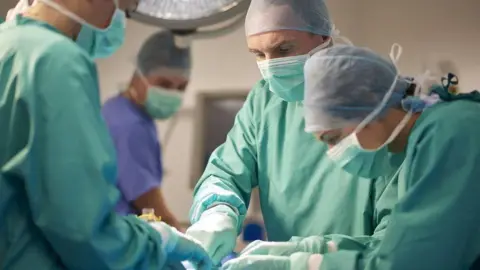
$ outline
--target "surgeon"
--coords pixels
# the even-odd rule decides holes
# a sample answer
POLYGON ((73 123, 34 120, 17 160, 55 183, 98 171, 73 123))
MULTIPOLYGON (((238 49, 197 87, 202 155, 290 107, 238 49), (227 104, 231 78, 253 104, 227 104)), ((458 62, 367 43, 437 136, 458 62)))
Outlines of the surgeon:
POLYGON ((160 185, 163 177, 160 144, 154 120, 166 120, 174 116, 182 104, 182 95, 188 84, 191 65, 190 48, 178 48, 174 42, 174 37, 170 31, 154 33, 143 45, 138 54, 136 63, 137 69, 134 73, 128 87, 116 96, 107 101, 103 107, 102 112, 116 148, 118 168, 117 185, 121 193, 121 198, 117 206, 117 211, 122 214, 137 214, 147 207, 155 210, 155 214, 161 216, 162 220, 180 230, 182 229, 179 222, 167 207, 160 185))
POLYGON ((14 16, 12 20, 0 25, 0 149, 0 269, 162 269, 166 266, 186 260, 194 261, 203 269, 211 269, 211 262, 203 248, 194 240, 162 222, 148 223, 134 216, 120 216, 114 210, 120 196, 115 184, 117 166, 114 147, 101 113, 97 70, 93 59, 111 56, 122 44, 125 32, 125 15, 122 9, 131 4, 127 1, 83 0, 39 0, 38 3, 14 16))
MULTIPOLYGON (((480 126, 474 124, 480 117, 480 93, 476 91, 469 93, 453 94, 458 80, 452 73, 442 79, 443 83, 430 86, 424 83, 429 76, 423 75, 414 80, 399 76, 396 65, 368 49, 349 46, 336 46, 327 50, 317 53, 307 61, 305 68, 306 87, 305 100, 305 130, 313 134, 321 141, 329 145, 328 156, 348 172, 353 169, 344 161, 361 162, 381 156, 386 160, 393 153, 405 151, 405 159, 398 172, 398 189, 399 201, 393 209, 385 235, 380 244, 369 250, 341 250, 323 255, 317 268, 322 270, 365 269, 373 270, 398 269, 426 270, 433 269, 478 269, 471 265, 480 255, 480 203, 478 199, 480 166, 480 126)), ((287 269, 289 257, 299 256, 294 253, 290 256, 245 256, 239 261, 230 261, 223 269, 287 269)), ((379 159, 375 162, 386 174, 391 168, 379 159)))
POLYGON ((284 251, 284 245, 265 245, 261 247, 262 252, 272 256, 286 252, 305 251, 299 260, 306 264, 310 259, 308 252, 322 252, 329 247, 323 235, 330 235, 337 240, 335 244, 356 250, 366 248, 378 242, 387 223, 391 205, 396 202, 396 188, 387 188, 389 178, 377 178, 377 172, 366 164, 360 164, 359 172, 354 174, 346 172, 326 155, 328 148, 326 144, 320 143, 310 134, 304 133, 304 80, 303 67, 310 54, 332 46, 332 27, 325 2, 317 0, 252 0, 245 22, 248 47, 255 56, 263 78, 251 91, 223 145, 216 149, 211 156, 207 166, 194 191, 194 201, 191 211, 191 226, 186 233, 199 240, 208 252, 216 265, 234 249, 237 235, 241 231, 252 189, 258 186, 264 220, 269 241, 286 241, 295 236, 284 251))

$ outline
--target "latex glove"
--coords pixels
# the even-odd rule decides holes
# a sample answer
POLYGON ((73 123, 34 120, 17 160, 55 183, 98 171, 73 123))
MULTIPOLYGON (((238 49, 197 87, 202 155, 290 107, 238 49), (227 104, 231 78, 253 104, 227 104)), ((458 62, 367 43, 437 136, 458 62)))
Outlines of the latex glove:
POLYGON ((250 244, 241 252, 240 256, 257 255, 266 255, 289 256, 295 253, 300 252, 314 253, 319 254, 323 254, 327 252, 332 252, 336 251, 336 249, 333 242, 324 243, 326 242, 323 237, 319 236, 313 236, 304 238, 296 237, 292 238, 289 242, 277 242, 255 241, 250 244))
POLYGON ((212 269, 212 263, 210 258, 202 246, 194 239, 184 234, 179 232, 174 228, 163 222, 155 222, 149 224, 161 234, 163 242, 162 241, 162 246, 168 258, 168 263, 171 264, 174 262, 189 261, 197 265, 199 270, 208 270, 212 269))
POLYGON ((290 256, 282 256, 260 255, 243 256, 230 260, 220 269, 225 270, 238 270, 242 269, 257 270, 289 270, 293 269, 298 270, 319 270, 323 259, 323 256, 319 254, 302 253, 295 253, 290 256))
POLYGON ((221 260, 233 251, 236 245, 238 217, 236 213, 229 206, 223 205, 218 205, 207 210, 202 214, 199 220, 189 228, 187 230, 186 234, 198 240, 205 249, 211 258, 215 266, 220 265, 221 260))

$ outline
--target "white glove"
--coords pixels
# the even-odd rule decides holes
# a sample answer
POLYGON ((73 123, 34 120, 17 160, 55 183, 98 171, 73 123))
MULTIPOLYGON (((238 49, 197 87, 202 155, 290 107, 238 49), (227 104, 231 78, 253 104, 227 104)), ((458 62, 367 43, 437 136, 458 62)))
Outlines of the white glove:
POLYGON ((232 252, 236 245, 238 219, 237 215, 229 206, 223 205, 218 205, 207 210, 202 214, 198 222, 197 222, 187 229, 186 234, 198 240, 202 245, 212 259, 215 266, 219 265, 222 259, 232 252))

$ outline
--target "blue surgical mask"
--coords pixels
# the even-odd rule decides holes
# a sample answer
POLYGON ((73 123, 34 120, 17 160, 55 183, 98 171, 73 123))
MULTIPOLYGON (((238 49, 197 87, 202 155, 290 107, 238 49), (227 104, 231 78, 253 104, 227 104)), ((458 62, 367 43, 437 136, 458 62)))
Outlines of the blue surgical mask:
POLYGON ((123 45, 125 38, 126 17, 124 12, 118 9, 117 9, 108 28, 104 29, 98 29, 88 25, 83 25, 77 38, 76 43, 83 49, 94 59, 110 57, 112 55, 123 45))
POLYGON ((182 103, 183 97, 182 93, 181 93, 176 90, 169 90, 158 87, 149 86, 147 94, 147 98, 144 105, 146 111, 152 118, 160 120, 164 120, 173 116, 180 108, 182 103))
POLYGON ((283 100, 290 102, 303 101, 304 97, 304 65, 308 58, 314 53, 329 46, 331 42, 331 39, 317 47, 307 54, 295 56, 271 59, 257 62, 258 67, 263 77, 269 84, 269 89, 283 100))
POLYGON ((104 29, 97 28, 64 7, 51 0, 39 0, 73 20, 82 25, 81 30, 77 38, 76 43, 90 55, 93 59, 106 57, 110 56, 121 47, 125 38, 125 28, 126 22, 125 13, 118 8, 118 0, 113 0, 116 7, 116 9, 112 17, 110 25, 108 28, 104 29))

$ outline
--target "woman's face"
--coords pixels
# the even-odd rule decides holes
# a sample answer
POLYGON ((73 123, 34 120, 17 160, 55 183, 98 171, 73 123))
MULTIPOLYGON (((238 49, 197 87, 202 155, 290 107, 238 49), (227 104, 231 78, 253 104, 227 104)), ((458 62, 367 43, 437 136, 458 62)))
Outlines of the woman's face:
MULTIPOLYGON (((379 148, 386 142, 388 138, 391 133, 390 129, 386 123, 386 121, 377 120, 367 125, 357 133, 357 138, 359 143, 361 147, 367 150, 374 150, 379 148)), ((358 125, 351 125, 343 128, 328 130, 315 133, 315 137, 319 140, 327 144, 331 148, 338 144, 345 138, 354 132, 354 131, 358 125)))

